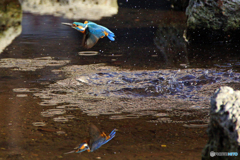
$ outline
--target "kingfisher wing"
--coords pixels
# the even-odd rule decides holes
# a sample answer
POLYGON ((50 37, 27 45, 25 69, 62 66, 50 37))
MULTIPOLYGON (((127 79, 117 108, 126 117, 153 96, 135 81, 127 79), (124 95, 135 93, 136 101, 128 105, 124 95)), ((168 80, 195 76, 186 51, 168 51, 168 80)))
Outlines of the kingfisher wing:
MULTIPOLYGON (((116 129, 115 129, 109 134, 109 136, 104 135, 106 136, 101 136, 95 141, 91 144, 91 152, 95 151, 96 150, 101 147, 101 146, 105 144, 114 138, 116 133, 116 129)), ((104 131, 103 133, 105 134, 104 131)))
POLYGON ((90 144, 91 152, 92 152, 100 147, 101 147, 102 143, 105 139, 106 138, 101 136, 101 131, 94 125, 92 123, 89 127, 90 140, 90 144))
POLYGON ((93 142, 91 146, 91 152, 95 151, 96 150, 101 147, 104 143, 105 139, 106 138, 102 137, 96 141, 93 142))
POLYGON ((116 129, 114 129, 104 141, 102 145, 105 144, 114 138, 116 133, 116 129))
POLYGON ((104 34, 104 36, 107 36, 111 41, 115 41, 115 34, 107 28, 103 26, 101 26, 102 31, 104 34))
POLYGON ((84 25, 87 25, 87 29, 86 27, 83 39, 82 46, 86 48, 90 48, 92 47, 98 42, 99 38, 102 38, 106 36, 112 41, 116 40, 115 39, 114 37, 115 37, 114 33, 110 31, 110 30, 103 26, 97 24, 93 22, 87 21, 89 22, 84 23, 84 25))
POLYGON ((98 36, 89 32, 89 28, 87 28, 83 37, 82 44, 83 47, 89 49, 87 48, 91 48, 98 42, 99 38, 98 36))
POLYGON ((88 25, 90 32, 100 38, 102 38, 106 36, 112 41, 116 40, 115 39, 114 37, 115 37, 114 33, 112 32, 107 28, 103 26, 97 24, 93 22, 88 22, 88 25))
POLYGON ((89 127, 89 130, 90 140, 95 141, 97 141, 101 136, 101 131, 93 124, 92 123, 89 127))

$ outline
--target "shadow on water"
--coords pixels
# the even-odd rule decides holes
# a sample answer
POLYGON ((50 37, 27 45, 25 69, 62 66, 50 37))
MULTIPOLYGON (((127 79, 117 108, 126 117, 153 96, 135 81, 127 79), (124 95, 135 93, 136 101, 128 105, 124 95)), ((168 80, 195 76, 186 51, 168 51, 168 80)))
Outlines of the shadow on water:
POLYGON ((186 17, 184 12, 171 10, 169 1, 110 1, 103 4, 91 3, 92 10, 85 6, 87 2, 73 2, 61 1, 38 4, 31 0, 21 0, 22 5, 16 0, 6 0, 0 3, 1 22, 0 47, 0 110, 0 159, 134 159, 200 159, 201 151, 207 141, 206 128, 208 121, 209 98, 217 87, 224 85, 229 85, 239 90, 239 70, 240 66, 238 44, 189 44, 184 40, 183 35, 186 25, 186 17), (115 33, 117 41, 111 42, 106 38, 101 39, 93 48, 87 50, 81 47, 82 34, 68 27, 60 24, 63 22, 82 21, 88 19, 105 26, 115 33), (63 155, 78 145, 85 138, 89 135, 88 126, 91 122, 109 134, 116 127, 117 129, 116 137, 93 153, 84 153, 63 155), (78 15, 76 10, 77 3, 80 7, 78 15), (80 12, 81 8, 85 7, 85 12, 80 12), (104 12, 107 6, 108 12, 104 12))

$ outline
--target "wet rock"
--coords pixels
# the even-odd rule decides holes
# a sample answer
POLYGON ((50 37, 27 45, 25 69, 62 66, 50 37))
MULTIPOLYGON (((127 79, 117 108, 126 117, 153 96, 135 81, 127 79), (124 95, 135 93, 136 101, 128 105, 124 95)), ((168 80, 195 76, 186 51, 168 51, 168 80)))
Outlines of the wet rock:
MULTIPOLYGON (((209 97, 212 93, 213 88, 215 89, 219 87, 219 85, 226 83, 238 83, 240 75, 239 73, 233 72, 234 77, 228 76, 226 77, 222 75, 227 71, 223 70, 191 69, 177 70, 165 70, 139 71, 119 70, 118 68, 110 67, 106 67, 99 65, 66 66, 62 70, 70 77, 65 79, 56 81, 56 83, 52 83, 44 89, 38 91, 34 96, 38 97, 43 101, 38 104, 45 107, 55 106, 65 117, 65 112, 73 114, 77 110, 81 111, 89 116, 110 115, 110 119, 130 119, 151 115, 155 116, 154 123, 162 123, 162 119, 156 120, 157 118, 166 117, 171 117, 173 107, 181 108, 186 106, 186 102, 191 103, 191 109, 202 111, 208 105, 209 97), (153 98, 157 101, 162 101, 155 104, 150 104, 145 102, 153 98), (77 78, 87 76, 87 84, 79 81, 77 78), (167 114, 158 114, 158 110, 163 108, 166 109, 167 114), (169 105, 164 103, 175 103, 175 101, 180 101, 180 105, 169 105), (137 98, 133 103, 127 103, 130 98, 137 98), (161 98, 169 98, 171 102, 163 100, 161 98), (123 113, 129 113, 132 115, 118 115, 123 113)), ((46 110, 40 113, 44 117, 56 117, 55 110, 46 110)), ((178 112, 173 116, 185 117, 190 116, 188 111, 178 112)), ((180 123, 179 120, 171 119, 170 123, 180 123)), ((25 91, 24 89, 20 89, 17 91, 25 91)), ((200 122, 188 122, 191 123, 198 123, 200 122)), ((201 123, 207 123, 205 120, 201 123)))
POLYGON ((56 133, 60 135, 61 134, 66 134, 66 132, 64 131, 57 131, 56 133))
POLYGON ((67 105, 63 106, 58 106, 55 108, 59 109, 72 110, 79 110, 80 108, 76 105, 77 106, 71 105, 67 105))
POLYGON ((117 0, 103 0, 105 1, 99 0, 47 0, 20 0, 23 10, 27 12, 36 13, 42 15, 47 15, 62 16, 65 18, 78 20, 81 19, 98 20, 102 18, 103 17, 108 17, 118 13, 118 7, 117 0))
POLYGON ((198 128, 207 127, 209 125, 205 124, 184 124, 183 126, 187 128, 198 128))
POLYGON ((156 113, 158 114, 154 114, 154 116, 159 117, 165 117, 170 116, 166 113, 156 113))
POLYGON ((44 122, 33 122, 33 124, 32 122, 33 126, 39 126, 37 127, 42 126, 46 126, 46 123, 44 122))
POLYGON ((23 98, 23 97, 27 97, 29 95, 25 94, 17 94, 16 97, 23 98))
POLYGON ((86 115, 91 116, 99 116, 101 114, 94 112, 96 113, 92 112, 94 113, 89 113, 86 115))
POLYGON ((62 109, 49 109, 40 113, 42 114, 41 115, 44 117, 51 117, 57 115, 65 114, 66 112, 66 110, 62 109))
POLYGON ((13 92, 27 92, 25 93, 32 92, 37 92, 38 90, 38 88, 15 88, 14 87, 13 92))
POLYGON ((58 116, 60 117, 56 117, 52 119, 56 122, 67 122, 69 120, 67 118, 63 116, 58 116))
MULTIPOLYGON (((150 120, 146 122, 157 123, 173 123, 173 121, 169 118, 159 118, 155 120, 150 120)), ((180 122, 183 123, 185 122, 180 122)), ((175 122, 176 122, 176 121, 175 120, 175 122)))
POLYGON ((47 66, 59 66, 64 65, 70 62, 69 60, 54 60, 54 58, 52 57, 40 57, 42 58, 26 59, 22 59, 8 58, 4 58, 0 60, 0 67, 3 68, 14 68, 11 70, 24 71, 35 71, 35 70, 43 68, 47 66))
POLYGON ((139 115, 131 114, 127 114, 129 115, 114 115, 108 118, 111 119, 117 120, 122 119, 128 119, 139 118, 139 115))
MULTIPOLYGON (((202 159, 212 159, 211 154, 213 157, 213 151, 216 152, 238 152, 238 148, 240 143, 240 130, 239 126, 240 122, 240 91, 235 91, 231 88, 226 86, 222 87, 221 87, 217 90, 216 91, 211 99, 210 120, 209 127, 208 125, 208 130, 209 140, 202 153, 202 159)), ((225 156, 224 159, 239 159, 239 157, 231 157, 225 156)), ((223 159, 223 157, 217 157, 217 156, 214 158, 223 159)))
POLYGON ((56 132, 59 131, 53 128, 40 127, 39 126, 37 130, 39 131, 48 132, 56 132))
POLYGON ((89 77, 87 76, 81 76, 77 78, 76 79, 76 80, 82 83, 88 84, 89 82, 89 77))
POLYGON ((207 0, 209 1, 201 0, 198 1, 194 0, 190 0, 189 5, 186 10, 186 15, 188 16, 187 23, 187 32, 186 37, 188 41, 193 42, 200 42, 205 43, 210 42, 221 41, 221 42, 238 40, 239 35, 240 19, 240 12, 239 8, 240 2, 239 0, 234 1, 222 0, 207 0))
POLYGON ((0 53, 18 36, 21 34, 22 28, 21 24, 22 18, 22 11, 21 6, 18 0, 11 0, 13 1, 5 0, 1 0, 0 3, 0 53))

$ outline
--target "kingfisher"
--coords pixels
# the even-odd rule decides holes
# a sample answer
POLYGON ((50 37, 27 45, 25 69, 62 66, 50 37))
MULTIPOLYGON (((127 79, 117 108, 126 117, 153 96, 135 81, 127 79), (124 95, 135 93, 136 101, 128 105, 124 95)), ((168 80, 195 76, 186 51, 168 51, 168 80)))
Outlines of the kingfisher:
POLYGON ((67 23, 62 23, 62 24, 70 26, 75 29, 79 31, 84 34, 82 42, 82 45, 83 47, 88 49, 91 48, 98 42, 99 38, 104 38, 106 35, 111 41, 115 41, 115 37, 114 33, 107 28, 103 26, 102 26, 90 21, 86 21, 83 23, 79 22, 67 23))
POLYGON ((66 153, 64 154, 75 153, 79 153, 83 152, 87 150, 88 152, 92 152, 96 150, 114 138, 116 133, 117 129, 112 130, 112 132, 108 135, 107 136, 105 132, 101 132, 94 124, 91 124, 89 128, 89 131, 90 137, 82 142, 80 145, 75 148, 73 149, 75 150, 66 153))

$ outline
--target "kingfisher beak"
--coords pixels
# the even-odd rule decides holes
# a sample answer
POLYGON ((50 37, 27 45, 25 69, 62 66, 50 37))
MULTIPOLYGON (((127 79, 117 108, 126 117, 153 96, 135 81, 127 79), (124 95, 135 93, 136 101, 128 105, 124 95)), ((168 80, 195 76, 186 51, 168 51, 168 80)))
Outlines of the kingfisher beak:
POLYGON ((71 26, 72 28, 73 24, 71 23, 63 23, 65 22, 61 23, 64 25, 71 26))

